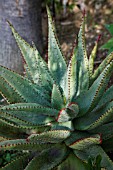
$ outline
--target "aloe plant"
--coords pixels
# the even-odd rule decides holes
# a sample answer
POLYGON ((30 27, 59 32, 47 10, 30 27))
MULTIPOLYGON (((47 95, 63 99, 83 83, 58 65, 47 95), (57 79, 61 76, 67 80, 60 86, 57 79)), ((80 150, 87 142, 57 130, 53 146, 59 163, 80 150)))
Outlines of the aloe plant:
POLYGON ((113 71, 113 53, 109 54, 96 70, 94 70, 94 58, 96 57, 97 41, 88 60, 85 44, 85 17, 84 15, 78 36, 78 45, 74 49, 68 67, 67 65, 60 48, 58 40, 56 35, 55 30, 49 10, 47 8, 48 16, 48 23, 49 27, 48 30, 48 65, 41 57, 34 44, 31 47, 25 40, 24 41, 9 22, 13 34, 24 58, 25 62, 25 77, 22 76, 0 65, 0 89, 2 96, 7 99, 7 104, 0 107, 0 151, 18 151, 20 155, 15 157, 10 163, 1 168, 3 170, 46 170, 52 169, 64 170, 88 170, 88 163, 90 162, 92 167, 93 165, 92 160, 96 160, 96 167, 100 168, 103 167, 109 170, 113 170, 113 163, 106 153, 113 150, 113 115, 113 85, 108 90, 107 87, 108 83, 113 71))

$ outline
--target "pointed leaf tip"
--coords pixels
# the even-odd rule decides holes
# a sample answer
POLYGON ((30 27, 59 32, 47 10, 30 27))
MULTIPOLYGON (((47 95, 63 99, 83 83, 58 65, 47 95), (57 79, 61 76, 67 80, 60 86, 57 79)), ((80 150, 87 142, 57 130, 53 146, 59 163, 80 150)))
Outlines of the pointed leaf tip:
POLYGON ((96 40, 97 44, 100 40, 102 36, 100 33, 97 38, 97 42, 96 40))
POLYGON ((10 21, 6 19, 6 22, 10 25, 8 26, 12 25, 10 21))
POLYGON ((51 73, 53 77, 56 81, 57 85, 59 85, 64 89, 65 80, 66 70, 67 72, 67 67, 64 57, 62 53, 58 39, 56 33, 55 29, 49 9, 47 10, 48 16, 48 66, 49 70, 51 73))
POLYGON ((83 18, 85 18, 86 14, 86 9, 84 8, 82 12, 83 18))

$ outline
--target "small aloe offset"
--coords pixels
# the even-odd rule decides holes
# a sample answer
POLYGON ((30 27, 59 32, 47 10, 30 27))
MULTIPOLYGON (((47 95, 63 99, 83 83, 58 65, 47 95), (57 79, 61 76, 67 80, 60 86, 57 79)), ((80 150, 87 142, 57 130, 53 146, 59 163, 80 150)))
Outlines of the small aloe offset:
POLYGON ((48 170, 52 169, 65 170, 83 170, 98 169, 105 168, 109 170, 113 170, 113 163, 106 153, 113 150, 113 85, 107 90, 108 83, 113 72, 113 53, 109 54, 96 70, 94 70, 94 61, 96 54, 98 42, 96 42, 95 46, 89 58, 88 59, 85 44, 85 15, 83 19, 78 36, 78 45, 74 49, 68 67, 61 51, 52 20, 49 9, 47 7, 48 17, 48 22, 49 26, 48 31, 48 65, 41 57, 34 44, 31 46, 23 40, 10 23, 9 24, 18 46, 25 61, 24 67, 26 73, 24 77, 15 72, 8 69, 0 65, 0 90, 1 94, 7 101, 7 103, 0 106, 0 151, 16 152, 17 153, 16 157, 0 169, 3 170, 48 170))

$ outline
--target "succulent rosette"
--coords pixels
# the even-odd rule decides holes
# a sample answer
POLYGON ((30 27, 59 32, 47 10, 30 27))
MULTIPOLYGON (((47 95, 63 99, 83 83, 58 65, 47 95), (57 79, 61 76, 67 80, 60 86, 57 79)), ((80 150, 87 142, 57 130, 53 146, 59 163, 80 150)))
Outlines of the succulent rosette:
POLYGON ((107 89, 108 83, 113 71, 113 53, 109 54, 94 71, 94 61, 96 54, 98 42, 96 42, 89 58, 87 56, 85 41, 85 16, 83 17, 78 36, 78 45, 73 49, 73 53, 69 62, 68 67, 62 53, 60 47, 56 34, 55 29, 49 10, 47 8, 48 16, 48 63, 46 63, 39 53, 34 44, 31 47, 24 39, 23 40, 10 23, 9 24, 15 39, 24 59, 25 77, 0 65, 0 91, 3 97, 7 100, 7 105, 0 105, 0 151, 18 151, 19 155, 1 169, 4 170, 48 170, 53 169, 66 170, 88 170, 88 162, 89 158, 94 160, 100 155, 102 159, 99 165, 109 170, 113 170, 113 164, 106 152, 113 151, 113 86, 107 89))

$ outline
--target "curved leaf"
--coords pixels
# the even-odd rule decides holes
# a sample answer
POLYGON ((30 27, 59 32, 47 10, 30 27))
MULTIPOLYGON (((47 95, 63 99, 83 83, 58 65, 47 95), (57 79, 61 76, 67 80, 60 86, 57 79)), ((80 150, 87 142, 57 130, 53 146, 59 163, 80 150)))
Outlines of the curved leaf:
POLYGON ((86 130, 86 129, 90 130, 95 128, 101 125, 102 125, 107 122, 111 120, 112 119, 113 109, 113 102, 109 102, 111 103, 107 104, 104 108, 98 109, 97 110, 93 112, 93 111, 80 118, 76 119, 74 123, 75 128, 81 130, 86 130))
POLYGON ((72 121, 68 121, 60 123, 55 123, 55 122, 51 125, 51 127, 52 125, 51 130, 65 130, 74 131, 74 129, 72 121))
POLYGON ((111 52, 103 61, 99 66, 94 72, 94 73, 91 78, 91 85, 93 83, 102 72, 110 63, 113 59, 113 52, 111 52))
POLYGON ((2 115, 1 118, 5 118, 7 122, 8 120, 10 124, 11 122, 13 125, 17 125, 17 127, 19 122, 24 122, 21 124, 20 125, 21 128, 26 128, 27 130, 27 125, 29 129, 29 125, 34 126, 38 126, 38 127, 47 125, 47 124, 52 122, 55 121, 55 118, 50 116, 44 115, 40 113, 38 114, 35 112, 19 111, 10 111, 7 115, 7 112, 2 115), (6 117, 9 116, 9 118, 6 117), (16 122, 13 121, 16 120, 16 122))
POLYGON ((56 144, 41 144, 37 142, 36 143, 34 142, 30 142, 25 139, 18 139, 14 140, 8 140, 0 142, 0 150, 5 150, 3 151, 8 150, 13 150, 24 151, 22 150, 26 151, 24 150, 33 151, 38 151, 36 152, 43 151, 45 149, 47 149, 52 147, 56 144))
POLYGON ((69 121, 75 118, 76 115, 75 115, 73 111, 70 115, 70 112, 68 113, 65 107, 64 109, 62 109, 59 113, 58 117, 57 118, 57 122, 61 123, 69 121))
POLYGON ((0 75, 0 92, 5 99, 6 99, 8 103, 25 102, 25 100, 18 92, 15 88, 10 85, 11 84, 7 82, 9 81, 7 81, 2 77, 0 75))
POLYGON ((49 25, 48 29, 49 33, 48 46, 48 67, 53 77, 56 81, 56 83, 62 87, 64 90, 64 78, 66 74, 67 68, 67 66, 62 54, 61 50, 59 46, 58 40, 55 33, 55 29, 53 25, 51 15, 49 10, 47 7, 48 19, 48 27, 49 25))
POLYGON ((63 123, 61 122, 66 122, 74 119, 77 115, 79 111, 79 108, 77 104, 75 103, 71 103, 65 108, 64 108, 61 110, 60 111, 57 118, 57 121, 63 123))
POLYGON ((63 98, 61 94, 59 89, 55 83, 53 86, 51 98, 51 102, 54 109, 55 108, 59 110, 64 106, 64 103, 63 98))
POLYGON ((74 54, 73 54, 69 63, 69 65, 67 71, 66 83, 64 93, 66 97, 67 100, 70 101, 71 101, 72 97, 76 94, 77 90, 77 65, 76 67, 77 61, 77 49, 75 49, 74 52, 74 54))
POLYGON ((17 158, 9 163, 5 166, 0 169, 2 170, 24 170, 28 161, 29 157, 29 154, 23 154, 23 155, 17 158))
POLYGON ((94 62, 96 55, 98 44, 98 40, 95 44, 95 45, 93 49, 89 58, 89 73, 90 77, 92 77, 94 66, 94 62))
POLYGON ((24 127, 24 129, 19 126, 14 126, 13 124, 9 123, 2 118, 2 120, 0 117, 0 136, 13 139, 21 138, 25 138, 26 136, 25 132, 28 130, 24 127))
POLYGON ((94 135, 84 132, 83 132, 76 131, 72 132, 69 138, 65 140, 66 145, 73 149, 82 150, 89 147, 90 145, 99 144, 101 143, 101 136, 98 134, 92 134, 94 135))
POLYGON ((33 116, 33 114, 37 114, 38 117, 38 114, 42 114, 43 115, 56 117, 58 114, 58 110, 57 110, 53 108, 45 107, 35 103, 19 103, 15 104, 11 104, 6 106, 0 107, 0 111, 2 112, 6 112, 13 115, 13 112, 15 116, 19 114, 20 114, 20 116, 22 111, 24 115, 24 111, 28 113, 29 114, 30 112, 33 116))
POLYGON ((77 95, 78 95, 82 92, 86 90, 88 90, 89 86, 89 71, 88 60, 86 51, 85 42, 85 17, 84 17, 82 22, 78 36, 78 44, 77 59, 77 89, 78 87, 77 91, 77 95))
POLYGON ((66 159, 69 153, 69 151, 65 145, 56 145, 56 146, 46 150, 41 153, 33 158, 25 169, 26 170, 50 170, 52 169, 62 162, 66 159))
POLYGON ((111 87, 107 89, 105 93, 104 93, 97 106, 96 109, 101 107, 108 103, 109 102, 113 100, 113 84, 111 87))
POLYGON ((78 115, 78 116, 82 116, 83 115, 88 111, 94 110, 92 109, 97 105, 103 94, 107 85, 111 75, 113 71, 113 61, 111 61, 104 70, 94 82, 87 92, 83 94, 79 95, 81 96, 78 96, 77 100, 76 98, 75 101, 79 106, 80 111, 78 115), (84 103, 83 101, 84 98, 84 103))
POLYGON ((32 48, 25 40, 20 37, 20 35, 19 35, 11 24, 12 23, 8 22, 9 24, 16 41, 23 56, 27 66, 27 71, 32 78, 33 82, 37 84, 41 83, 42 86, 46 87, 46 88, 50 86, 50 84, 52 85, 53 80, 49 72, 47 65, 43 59, 41 57, 34 44, 32 48))
POLYGON ((57 170, 78 170, 76 169, 81 170, 88 170, 86 164, 79 159, 72 153, 68 156, 68 157, 63 163, 59 165, 57 170))
POLYGON ((109 122, 111 123, 107 123, 100 126, 91 130, 89 130, 89 133, 100 133, 102 135, 102 139, 103 141, 108 139, 109 141, 109 137, 110 139, 113 135, 113 122, 109 122))
POLYGON ((30 125, 26 123, 25 125, 24 122, 19 125, 17 124, 19 123, 16 123, 7 118, 7 119, 3 117, 1 118, 0 119, 0 136, 5 137, 11 139, 16 139, 29 137, 27 136, 33 133, 40 133, 44 131, 45 133, 48 130, 50 130, 50 125, 42 125, 44 126, 40 125, 41 126, 30 125))
POLYGON ((68 146, 73 149, 82 150, 92 145, 96 144, 100 144, 102 140, 101 141, 101 136, 97 134, 98 135, 91 135, 91 136, 86 138, 80 139, 76 141, 70 145, 68 146))
POLYGON ((104 141, 103 141, 102 145, 103 149, 107 152, 111 152, 112 154, 113 148, 113 135, 112 133, 112 137, 104 141))
POLYGON ((88 161, 88 159, 89 157, 93 159, 94 159, 99 155, 101 155, 102 158, 101 163, 101 167, 104 168, 109 169, 107 170, 112 170, 113 168, 113 163, 108 156, 101 147, 102 146, 100 146, 94 145, 96 146, 92 146, 82 151, 74 150, 74 153, 78 158, 83 160, 84 161, 88 161))
POLYGON ((16 89, 16 90, 20 96, 22 96, 23 99, 27 102, 32 102, 41 104, 45 105, 49 105, 49 102, 46 101, 44 97, 46 96, 42 93, 44 92, 39 90, 41 89, 38 90, 38 86, 37 85, 37 90, 35 86, 35 85, 31 83, 28 79, 26 79, 20 75, 2 66, 0 66, 0 72, 2 77, 15 89, 16 89))
POLYGON ((28 137, 29 140, 32 141, 38 141, 46 143, 50 142, 51 143, 59 143, 63 141, 67 138, 69 137, 71 132, 68 130, 54 130, 50 131, 44 132, 40 134, 33 134, 28 137))

